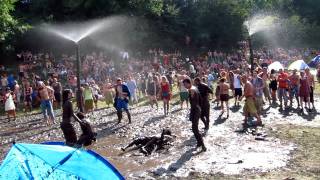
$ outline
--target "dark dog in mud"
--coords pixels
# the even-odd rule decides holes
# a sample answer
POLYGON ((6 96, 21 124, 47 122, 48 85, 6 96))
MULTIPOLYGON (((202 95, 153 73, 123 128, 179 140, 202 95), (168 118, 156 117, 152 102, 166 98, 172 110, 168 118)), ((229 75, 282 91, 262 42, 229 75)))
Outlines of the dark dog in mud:
POLYGON ((151 137, 144 137, 133 140, 129 145, 124 148, 121 148, 122 151, 126 151, 129 148, 135 145, 137 147, 133 149, 139 149, 141 153, 142 153, 147 156, 147 155, 151 155, 154 152, 165 148, 166 145, 171 145, 171 143, 174 137, 169 129, 163 129, 160 137, 153 136, 151 137))
POLYGON ((75 120, 79 122, 82 132, 82 133, 79 138, 76 144, 80 145, 81 146, 88 146, 92 144, 92 143, 96 141, 96 139, 97 133, 93 131, 93 127, 92 129, 91 125, 88 120, 85 119, 85 115, 82 113, 80 112, 76 114, 79 119, 75 120))

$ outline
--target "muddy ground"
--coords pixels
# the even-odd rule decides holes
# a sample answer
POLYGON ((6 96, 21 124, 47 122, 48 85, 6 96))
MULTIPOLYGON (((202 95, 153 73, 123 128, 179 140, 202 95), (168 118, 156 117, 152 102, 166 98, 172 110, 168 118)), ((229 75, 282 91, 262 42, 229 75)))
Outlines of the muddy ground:
MULTIPOLYGON (((300 114, 294 107, 290 110, 280 112, 277 106, 264 105, 266 112, 263 117, 264 127, 253 129, 249 131, 242 131, 241 124, 243 119, 242 108, 230 108, 230 118, 225 118, 226 114, 220 116, 220 112, 212 103, 210 129, 203 138, 209 151, 202 153, 195 149, 196 142, 191 130, 191 123, 188 119, 188 109, 180 109, 180 105, 172 101, 171 113, 165 117, 161 108, 157 111, 147 106, 133 106, 131 110, 133 123, 128 125, 126 117, 121 124, 117 124, 117 119, 113 108, 103 108, 95 111, 90 118, 95 129, 98 133, 98 140, 91 148, 105 157, 128 179, 178 179, 182 178, 223 179, 283 179, 287 178, 306 179, 316 179, 320 177, 320 117, 318 112, 300 114), (161 129, 166 127, 171 129, 176 137, 173 145, 168 149, 145 157, 137 151, 122 153, 120 148, 125 146, 136 137, 145 136, 160 135, 161 129)), ((43 120, 41 114, 25 114, 18 117, 16 121, 7 122, 4 116, 0 116, 0 159, 3 159, 11 146, 12 141, 21 142, 40 143, 46 141, 63 141, 63 136, 58 124, 48 127, 43 120)), ((316 97, 316 107, 320 107, 319 97, 316 97)), ((61 112, 57 111, 58 121, 61 121, 61 112)), ((204 126, 200 121, 200 129, 204 126)))

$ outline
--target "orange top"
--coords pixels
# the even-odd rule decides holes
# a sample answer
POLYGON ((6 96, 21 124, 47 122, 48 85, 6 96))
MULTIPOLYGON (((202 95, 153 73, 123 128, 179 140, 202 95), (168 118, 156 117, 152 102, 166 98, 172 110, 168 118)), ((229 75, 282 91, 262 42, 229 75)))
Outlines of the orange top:
POLYGON ((279 88, 288 88, 288 77, 287 73, 280 73, 278 76, 279 88))
POLYGON ((291 84, 291 85, 296 86, 294 85, 298 85, 299 80, 299 76, 297 75, 292 75, 289 77, 291 84))

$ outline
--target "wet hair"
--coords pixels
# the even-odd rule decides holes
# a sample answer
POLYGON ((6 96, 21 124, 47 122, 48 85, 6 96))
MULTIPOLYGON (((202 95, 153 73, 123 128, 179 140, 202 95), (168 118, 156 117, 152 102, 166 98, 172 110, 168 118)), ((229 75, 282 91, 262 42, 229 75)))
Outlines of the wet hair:
POLYGON ((73 92, 72 91, 71 89, 64 89, 62 95, 62 99, 63 103, 64 103, 69 100, 69 94, 73 92))
POLYGON ((198 77, 194 79, 194 82, 201 82, 200 78, 198 77))
POLYGON ((75 115, 80 119, 81 119, 81 120, 85 118, 85 114, 81 112, 79 112, 75 115))
POLYGON ((187 78, 188 79, 185 79, 181 82, 191 84, 191 80, 187 78))

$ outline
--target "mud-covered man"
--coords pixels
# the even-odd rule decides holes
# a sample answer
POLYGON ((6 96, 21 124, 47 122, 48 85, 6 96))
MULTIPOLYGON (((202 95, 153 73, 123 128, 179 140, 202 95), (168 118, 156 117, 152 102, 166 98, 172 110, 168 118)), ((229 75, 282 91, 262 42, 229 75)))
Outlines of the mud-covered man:
POLYGON ((151 137, 145 137, 136 139, 129 144, 129 145, 124 148, 121 148, 122 151, 126 151, 129 148, 133 146, 136 146, 135 150, 136 149, 140 149, 140 153, 141 152, 146 155, 150 155, 151 154, 155 151, 163 149, 166 145, 170 145, 171 140, 172 142, 172 136, 173 138, 171 131, 167 129, 163 129, 160 137, 153 136, 151 137))
POLYGON ((209 125, 210 119, 209 121, 210 107, 209 98, 209 94, 213 94, 213 92, 211 88, 208 85, 201 82, 200 78, 196 78, 195 77, 194 82, 198 89, 200 93, 201 97, 201 105, 200 103, 201 109, 201 115, 200 117, 203 122, 205 126, 205 130, 207 130, 209 129, 209 125))
POLYGON ((203 139, 199 131, 199 127, 198 127, 201 114, 201 105, 200 107, 201 101, 201 96, 199 90, 194 86, 192 86, 191 81, 190 79, 184 79, 183 82, 184 87, 189 91, 190 110, 190 120, 192 123, 192 130, 194 134, 197 141, 197 148, 200 147, 202 147, 202 152, 206 151, 207 150, 204 144, 203 139))

